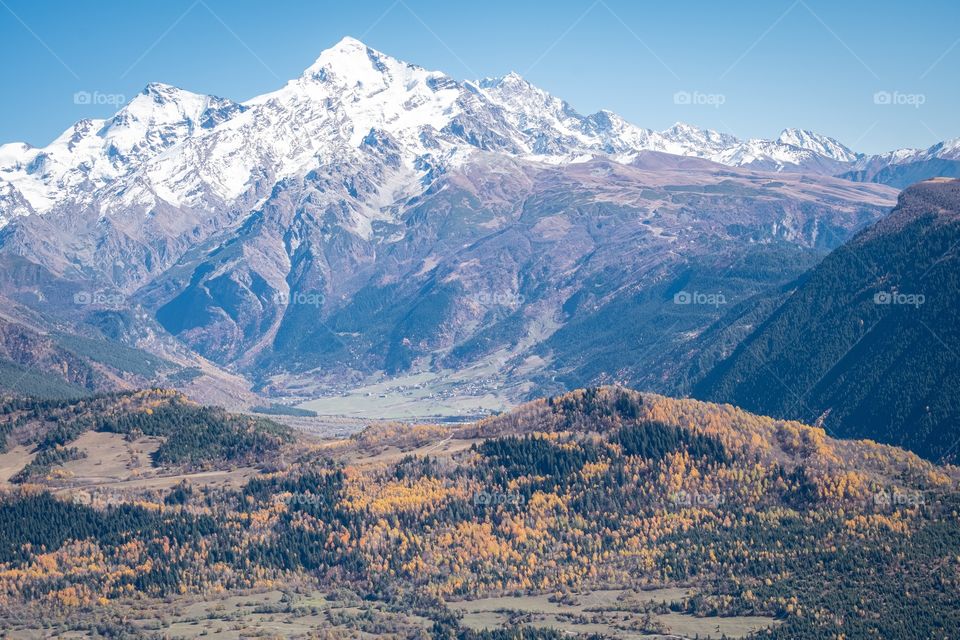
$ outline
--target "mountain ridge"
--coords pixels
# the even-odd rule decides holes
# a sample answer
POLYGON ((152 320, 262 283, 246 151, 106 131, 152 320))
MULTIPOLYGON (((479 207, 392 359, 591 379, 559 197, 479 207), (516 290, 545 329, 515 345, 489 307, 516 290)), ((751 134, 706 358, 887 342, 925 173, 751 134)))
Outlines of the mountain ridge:
MULTIPOLYGON (((574 162, 586 154, 608 154, 629 161, 632 153, 649 150, 708 158, 723 164, 780 171, 795 170, 834 175, 844 173, 870 181, 880 175, 879 166, 932 159, 955 160, 955 145, 948 140, 924 152, 894 152, 878 156, 858 155, 834 139, 800 129, 785 129, 775 140, 743 139, 679 123, 663 131, 640 128, 605 110, 584 117, 570 106, 515 74, 475 81, 458 81, 445 74, 399 61, 348 36, 321 54, 304 72, 281 88, 240 103, 188 91, 160 83, 151 83, 109 120, 81 120, 46 147, 37 149, 16 142, 0 146, 0 224, 8 224, 12 217, 49 211, 66 202, 78 190, 107 190, 105 202, 110 202, 109 185, 125 180, 123 205, 161 200, 180 206, 190 191, 204 185, 225 202, 238 198, 254 178, 254 167, 276 165, 274 172, 280 178, 311 169, 309 146, 285 160, 282 155, 292 150, 282 145, 246 137, 247 148, 264 147, 263 162, 251 164, 221 154, 220 164, 205 173, 173 177, 176 167, 156 156, 221 126, 232 127, 234 118, 252 109, 260 111, 260 120, 269 120, 281 113, 264 107, 294 100, 294 94, 329 101, 322 87, 331 83, 349 92, 365 84, 386 90, 403 77, 423 90, 386 92, 406 106, 436 102, 438 109, 418 116, 429 130, 450 134, 470 148, 493 149, 552 162, 574 162)), ((349 146, 356 147, 374 128, 397 128, 370 115, 380 112, 402 119, 394 101, 378 101, 378 108, 349 115, 349 146)), ((180 165, 189 160, 215 161, 200 148, 181 154, 180 165)), ((408 138, 407 144, 421 156, 427 148, 408 138)), ((89 205, 92 198, 80 198, 76 204, 89 205)))

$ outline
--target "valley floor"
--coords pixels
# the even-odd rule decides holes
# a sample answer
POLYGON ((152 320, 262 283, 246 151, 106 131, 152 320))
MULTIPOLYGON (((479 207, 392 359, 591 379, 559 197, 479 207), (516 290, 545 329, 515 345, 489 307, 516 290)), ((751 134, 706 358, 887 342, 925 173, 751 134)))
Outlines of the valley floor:
MULTIPOLYGON (((131 600, 114 604, 115 614, 123 616, 135 630, 144 633, 159 633, 168 638, 237 640, 241 638, 316 637, 325 633, 337 638, 368 637, 417 637, 430 631, 434 622, 422 616, 398 611, 384 603, 365 601, 348 592, 325 592, 303 584, 293 588, 255 590, 202 597, 182 596, 159 602, 131 600)), ((667 589, 641 592, 616 589, 575 594, 565 603, 554 602, 547 596, 506 597, 448 603, 452 611, 462 614, 461 625, 476 632, 491 631, 520 623, 530 627, 555 629, 568 634, 599 634, 611 640, 664 640, 668 638, 741 638, 779 624, 774 618, 754 616, 700 617, 677 613, 656 614, 647 619, 636 611, 639 603, 670 602, 692 594, 688 589, 667 589), (652 623, 662 625, 663 633, 649 633, 641 630, 652 623)), ((27 640, 46 638, 86 638, 91 634, 69 630, 71 622, 66 618, 58 622, 48 621, 47 626, 15 625, 4 637, 27 640)))
POLYGON ((366 419, 395 420, 420 420, 453 419, 464 421, 504 410, 512 405, 507 393, 499 392, 497 386, 484 384, 474 371, 466 370, 462 372, 424 372, 381 380, 372 380, 366 384, 343 392, 339 395, 322 397, 299 404, 299 408, 310 410, 325 416, 342 416, 366 419))

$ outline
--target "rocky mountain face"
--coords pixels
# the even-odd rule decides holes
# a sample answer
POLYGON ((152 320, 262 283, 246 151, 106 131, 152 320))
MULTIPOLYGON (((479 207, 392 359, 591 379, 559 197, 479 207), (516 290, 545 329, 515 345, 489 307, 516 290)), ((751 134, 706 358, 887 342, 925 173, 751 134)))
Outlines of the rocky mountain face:
POLYGON ((775 141, 747 140, 681 124, 660 132, 638 127, 607 111, 585 116, 515 74, 470 83, 399 61, 346 37, 280 90, 241 103, 151 84, 110 120, 80 122, 43 150, 12 143, 0 148, 0 258, 18 266, 0 292, 53 323, 166 353, 173 341, 278 393, 353 383, 375 372, 396 375, 415 370, 458 370, 475 364, 522 395, 547 386, 612 377, 653 383, 670 373, 662 354, 688 348, 730 304, 783 286, 859 229, 881 217, 897 193, 889 186, 829 177, 871 162, 828 137, 789 128, 775 141))
POLYGON ((956 247, 960 244, 960 181, 943 179, 920 183, 903 192, 893 213, 830 254, 783 303, 693 389, 694 396, 735 404, 766 415, 820 422, 829 432, 845 437, 868 438, 909 448, 928 458, 956 460, 959 419, 957 358, 960 351, 960 298, 960 263, 956 247))
MULTIPOLYGON (((689 275, 697 262, 729 261, 786 252, 815 257, 882 212, 888 193, 834 180, 807 185, 798 176, 775 182, 765 175, 731 173, 718 189, 714 166, 670 168, 676 157, 658 155, 629 166, 604 159, 557 167, 491 155, 479 155, 457 172, 448 173, 403 208, 397 222, 380 221, 369 240, 343 231, 329 211, 314 204, 330 180, 306 181, 278 191, 237 232, 213 239, 139 293, 146 307, 157 309, 157 320, 206 357, 261 372, 336 373, 383 370, 394 375, 414 367, 459 369, 479 359, 495 357, 503 374, 558 356, 578 379, 587 374, 570 351, 576 344, 552 332, 561 327, 589 323, 591 339, 602 343, 618 332, 617 342, 642 334, 653 310, 639 309, 614 324, 601 321, 619 302, 653 296, 655 308, 677 315, 691 331, 724 307, 676 304, 668 288, 702 283, 689 275)), ((761 273, 736 274, 743 282, 713 280, 733 302, 745 290, 767 287, 767 277, 793 277, 790 264, 780 264, 778 276, 761 273)), ((637 350, 630 344, 619 356, 630 359, 637 350)), ((600 369, 610 367, 610 358, 601 357, 600 369)))

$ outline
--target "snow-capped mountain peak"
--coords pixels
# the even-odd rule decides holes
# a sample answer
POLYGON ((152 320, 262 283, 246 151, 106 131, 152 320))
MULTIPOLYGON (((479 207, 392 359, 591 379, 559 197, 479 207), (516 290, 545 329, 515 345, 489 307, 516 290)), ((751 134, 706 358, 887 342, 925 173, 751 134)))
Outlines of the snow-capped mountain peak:
POLYGON ((703 130, 696 126, 685 123, 681 121, 677 121, 669 128, 665 132, 681 135, 696 135, 703 131, 703 130))
POLYGON ((779 143, 790 145, 811 151, 828 158, 842 162, 853 162, 860 156, 833 138, 802 129, 796 128, 785 128, 777 139, 779 143))
POLYGON ((45 147, 35 148, 20 144, 4 146, 4 153, 0 153, 0 180, 8 183, 9 198, 0 197, 0 209, 17 194, 18 214, 45 212, 66 201, 88 202, 93 199, 92 192, 132 173, 162 152, 181 143, 243 111, 243 106, 226 99, 195 93, 164 83, 150 83, 109 119, 86 119, 78 121, 45 147))
POLYGON ((740 142, 734 136, 680 122, 676 122, 672 127, 659 133, 667 143, 665 150, 671 153, 709 158, 714 158, 717 154, 740 142))
POLYGON ((169 123, 184 119, 192 119, 201 113, 214 98, 210 96, 194 93, 165 83, 153 82, 148 85, 125 105, 120 110, 114 117, 115 121, 126 118, 152 123, 169 123))
MULTIPOLYGON (((243 196, 254 202, 274 182, 322 169, 345 168, 362 173, 366 162, 382 162, 381 148, 391 148, 390 171, 382 170, 370 187, 382 204, 402 194, 387 183, 405 180, 422 188, 432 176, 458 165, 480 150, 553 163, 575 162, 600 154, 628 163, 640 152, 649 150, 698 157, 725 164, 780 171, 805 171, 835 175, 863 162, 858 155, 834 139, 801 129, 785 129, 776 140, 747 140, 680 122, 661 132, 635 126, 608 109, 582 116, 567 102, 534 85, 516 73, 475 81, 458 81, 445 74, 400 61, 348 36, 326 50, 299 76, 273 92, 240 103, 153 82, 107 120, 81 120, 44 148, 12 143, 0 148, 0 225, 13 216, 47 211, 62 205, 97 203, 101 210, 151 208, 160 200, 175 206, 229 207, 243 196)), ((944 143, 937 155, 957 153, 957 144, 944 143)))
POLYGON ((478 80, 475 84, 484 89, 488 89, 497 88, 503 86, 520 86, 531 87, 533 85, 527 81, 518 73, 514 71, 511 71, 505 75, 496 77, 489 77, 478 80))
POLYGON ((930 150, 931 156, 942 158, 957 160, 960 160, 960 137, 949 139, 934 145, 930 150))
POLYGON ((163 83, 151 83, 120 110, 107 124, 101 136, 117 151, 124 154, 132 152, 142 153, 144 160, 163 149, 174 145, 193 134, 199 128, 210 128, 243 110, 242 106, 226 99, 208 95, 198 94, 163 83))
POLYGON ((333 46, 323 51, 313 64, 304 71, 300 78, 304 79, 325 82, 335 79, 340 84, 367 88, 382 87, 391 77, 395 77, 405 69, 425 71, 421 68, 403 62, 372 48, 352 37, 345 37, 333 46))

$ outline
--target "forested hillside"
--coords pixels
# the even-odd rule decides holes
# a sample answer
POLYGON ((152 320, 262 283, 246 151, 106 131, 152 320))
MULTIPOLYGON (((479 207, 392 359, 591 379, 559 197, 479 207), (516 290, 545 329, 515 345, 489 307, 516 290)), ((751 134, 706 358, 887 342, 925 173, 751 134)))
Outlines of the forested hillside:
POLYGON ((822 424, 832 436, 869 438, 910 449, 929 459, 957 460, 960 436, 960 181, 939 180, 921 183, 905 191, 892 214, 829 255, 809 276, 800 288, 692 390, 695 397, 734 404, 758 413, 822 424))
POLYGON ((30 398, 0 398, 0 450, 5 451, 17 445, 36 455, 23 471, 29 472, 13 477, 22 481, 44 472, 57 463, 80 454, 71 447, 80 436, 92 432, 119 435, 128 440, 151 437, 157 440, 158 446, 151 456, 154 465, 197 468, 235 465, 244 462, 265 462, 293 437, 288 429, 265 419, 231 414, 219 408, 198 405, 176 391, 153 390, 104 394, 74 400, 46 400, 30 398))
MULTIPOLYGON (((763 638, 950 638, 959 624, 960 530, 957 525, 957 469, 935 466, 899 449, 871 443, 833 440, 820 429, 756 416, 734 408, 604 387, 533 402, 511 413, 467 426, 377 426, 350 440, 300 441, 283 463, 234 485, 210 485, 197 475, 171 488, 126 485, 120 493, 103 489, 82 505, 42 492, 43 483, 9 489, 0 509, 0 591, 8 628, 33 628, 40 616, 56 628, 120 628, 130 635, 162 635, 165 631, 142 620, 144 608, 170 609, 192 594, 263 593, 287 584, 287 595, 269 609, 271 620, 308 621, 322 637, 361 637, 366 633, 409 638, 543 638, 531 629, 559 625, 571 632, 622 639, 700 625, 705 638, 744 620, 763 638), (462 601, 491 596, 508 612, 516 596, 550 595, 550 607, 582 612, 552 617, 534 612, 503 616, 496 633, 483 633, 462 601), (621 594, 602 607, 575 604, 590 591, 621 594), (326 595, 318 602, 303 595, 318 590, 326 595)), ((157 416, 204 425, 207 418, 177 401, 148 406, 159 399, 154 391, 149 403, 126 398, 138 410, 86 407, 92 425, 108 431, 158 433, 157 416)), ((66 415, 64 405, 17 407, 33 417, 66 415)))

